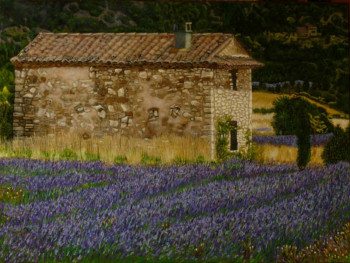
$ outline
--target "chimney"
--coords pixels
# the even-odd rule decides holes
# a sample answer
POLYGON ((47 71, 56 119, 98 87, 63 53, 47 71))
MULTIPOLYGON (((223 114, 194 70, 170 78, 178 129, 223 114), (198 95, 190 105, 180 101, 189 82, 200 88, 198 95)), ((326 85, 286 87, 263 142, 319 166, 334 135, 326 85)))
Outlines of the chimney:
POLYGON ((186 21, 184 30, 179 29, 178 24, 174 24, 175 43, 175 48, 178 49, 189 49, 191 46, 191 32, 192 32, 191 28, 192 22, 187 22, 186 21))

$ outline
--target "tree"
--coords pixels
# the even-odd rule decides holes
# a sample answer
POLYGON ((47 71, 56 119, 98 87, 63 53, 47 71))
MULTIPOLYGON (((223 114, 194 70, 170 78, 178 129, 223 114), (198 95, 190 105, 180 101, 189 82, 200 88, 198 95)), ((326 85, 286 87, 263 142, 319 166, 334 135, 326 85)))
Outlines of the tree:
POLYGON ((327 127, 321 119, 320 121, 320 116, 313 116, 312 114, 308 113, 310 121, 312 133, 313 133, 313 144, 315 144, 316 140, 316 133, 322 133, 327 127))
POLYGON ((309 114, 306 106, 308 101, 301 99, 297 101, 296 110, 297 108, 296 115, 296 131, 298 151, 297 160, 297 164, 300 170, 304 170, 307 164, 310 160, 311 154, 310 135, 311 131, 311 126, 309 114))
POLYGON ((8 139, 12 137, 12 112, 13 112, 12 108, 13 108, 11 104, 9 103, 8 99, 11 95, 6 86, 5 86, 1 92, 0 93, 0 139, 8 139))
POLYGON ((333 136, 327 143, 324 148, 324 150, 321 156, 322 156, 323 161, 325 164, 329 164, 336 163, 340 161, 346 161, 350 162, 350 124, 345 131, 342 130, 339 125, 338 126, 334 128, 333 136))
POLYGON ((333 126, 329 119, 327 111, 322 108, 317 106, 298 96, 296 96, 291 98, 284 96, 278 98, 273 102, 275 114, 273 118, 272 125, 274 129, 276 135, 296 135, 297 123, 296 112, 298 112, 298 105, 303 101, 302 103, 305 108, 305 110, 315 118, 321 123, 321 122, 327 127, 315 133, 323 133, 332 132, 333 126))

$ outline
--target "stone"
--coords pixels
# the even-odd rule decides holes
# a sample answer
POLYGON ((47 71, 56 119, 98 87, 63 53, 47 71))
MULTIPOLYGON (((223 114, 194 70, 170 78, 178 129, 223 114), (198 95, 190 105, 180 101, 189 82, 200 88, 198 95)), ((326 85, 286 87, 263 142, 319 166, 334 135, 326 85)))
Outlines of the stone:
POLYGON ((177 105, 172 105, 170 108, 170 115, 174 118, 178 117, 180 113, 180 107, 177 105))
POLYGON ((35 93, 36 89, 37 88, 31 88, 30 91, 31 93, 35 93))
POLYGON ((192 115, 190 113, 186 112, 184 112, 183 115, 183 117, 188 118, 192 117, 192 115))
POLYGON ((125 96, 125 92, 124 88, 120 88, 119 90, 118 88, 118 96, 120 97, 124 97, 125 96))
POLYGON ((18 106, 14 106, 14 112, 22 112, 22 107, 18 106))
POLYGON ((66 126, 66 117, 64 117, 62 118, 57 121, 57 125, 62 126, 62 127, 66 126))
POLYGON ((114 120, 110 120, 109 123, 110 126, 113 127, 118 127, 119 123, 118 121, 114 120))
POLYGON ((117 94, 113 89, 109 88, 108 89, 108 94, 112 95, 116 95, 117 94))
POLYGON ((22 97, 27 98, 33 98, 33 95, 29 93, 26 94, 22 97))
POLYGON ((158 82, 162 81, 163 77, 162 79, 162 76, 158 75, 153 75, 153 79, 158 82))
POLYGON ((98 116, 103 119, 106 117, 106 113, 103 109, 102 111, 98 112, 98 116))
POLYGON ((139 77, 145 79, 147 78, 147 72, 143 71, 139 73, 139 77))
POLYGON ((193 106, 197 107, 199 104, 199 102, 194 100, 192 100, 190 104, 193 106))
POLYGON ((113 71, 117 74, 118 74, 122 72, 122 69, 118 68, 113 71))
POLYGON ((17 92, 24 90, 23 89, 23 85, 17 85, 16 83, 15 90, 17 92))
POLYGON ((84 106, 81 104, 78 105, 74 107, 75 110, 78 114, 84 112, 84 106))
POLYGON ((18 85, 20 84, 24 84, 24 79, 20 78, 16 78, 15 80, 15 84, 18 85))
POLYGON ((211 70, 202 70, 201 78, 213 78, 214 76, 214 72, 211 70))
POLYGON ((124 74, 127 75, 129 75, 131 72, 131 70, 124 70, 124 74))
POLYGON ((129 109, 128 105, 124 104, 120 104, 121 107, 124 112, 129 111, 129 109))
POLYGON ((113 106, 112 105, 108 105, 108 110, 111 112, 115 112, 115 110, 113 106))
POLYGON ((130 117, 126 116, 122 118, 121 119, 122 124, 123 123, 127 123, 129 118, 130 117))
POLYGON ((93 108, 94 108, 99 112, 104 110, 104 107, 101 105, 96 105, 98 106, 93 106, 93 108))
POLYGON ((192 83, 187 81, 185 81, 184 84, 184 88, 186 89, 190 89, 192 87, 192 83))

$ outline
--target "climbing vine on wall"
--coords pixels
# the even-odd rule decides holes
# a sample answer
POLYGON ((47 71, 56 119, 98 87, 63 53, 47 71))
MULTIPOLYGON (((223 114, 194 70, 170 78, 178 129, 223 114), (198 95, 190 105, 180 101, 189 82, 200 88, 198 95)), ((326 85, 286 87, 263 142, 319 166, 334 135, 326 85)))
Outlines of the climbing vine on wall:
POLYGON ((232 118, 231 116, 226 115, 219 118, 217 122, 217 131, 216 152, 218 161, 223 161, 230 158, 241 158, 251 160, 261 160, 261 150, 256 144, 252 142, 252 134, 248 129, 245 133, 245 139, 246 143, 245 147, 240 147, 238 151, 231 152, 229 149, 229 135, 231 131, 235 129, 239 130, 242 127, 237 126, 237 127, 233 125, 232 118))

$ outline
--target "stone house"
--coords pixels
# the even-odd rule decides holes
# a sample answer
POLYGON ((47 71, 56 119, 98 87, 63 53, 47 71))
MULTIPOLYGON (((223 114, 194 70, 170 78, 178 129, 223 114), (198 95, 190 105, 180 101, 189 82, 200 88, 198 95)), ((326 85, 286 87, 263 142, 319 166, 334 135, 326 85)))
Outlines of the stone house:
POLYGON ((10 60, 15 66, 15 98, 13 127, 15 136, 27 136, 61 132, 77 132, 83 137, 110 135, 118 133, 137 137, 150 138, 163 134, 190 135, 209 139, 214 157, 217 118, 224 115, 230 115, 239 128, 237 132, 231 132, 231 151, 245 145, 245 132, 251 129, 252 97, 251 70, 263 65, 250 57, 233 35, 217 33, 191 34, 190 22, 184 30, 175 30, 174 34, 162 33, 41 33, 16 56, 10 60))
POLYGON ((296 32, 299 38, 305 38, 314 37, 318 35, 317 31, 317 27, 309 23, 307 23, 303 26, 299 27, 296 28, 296 32))

